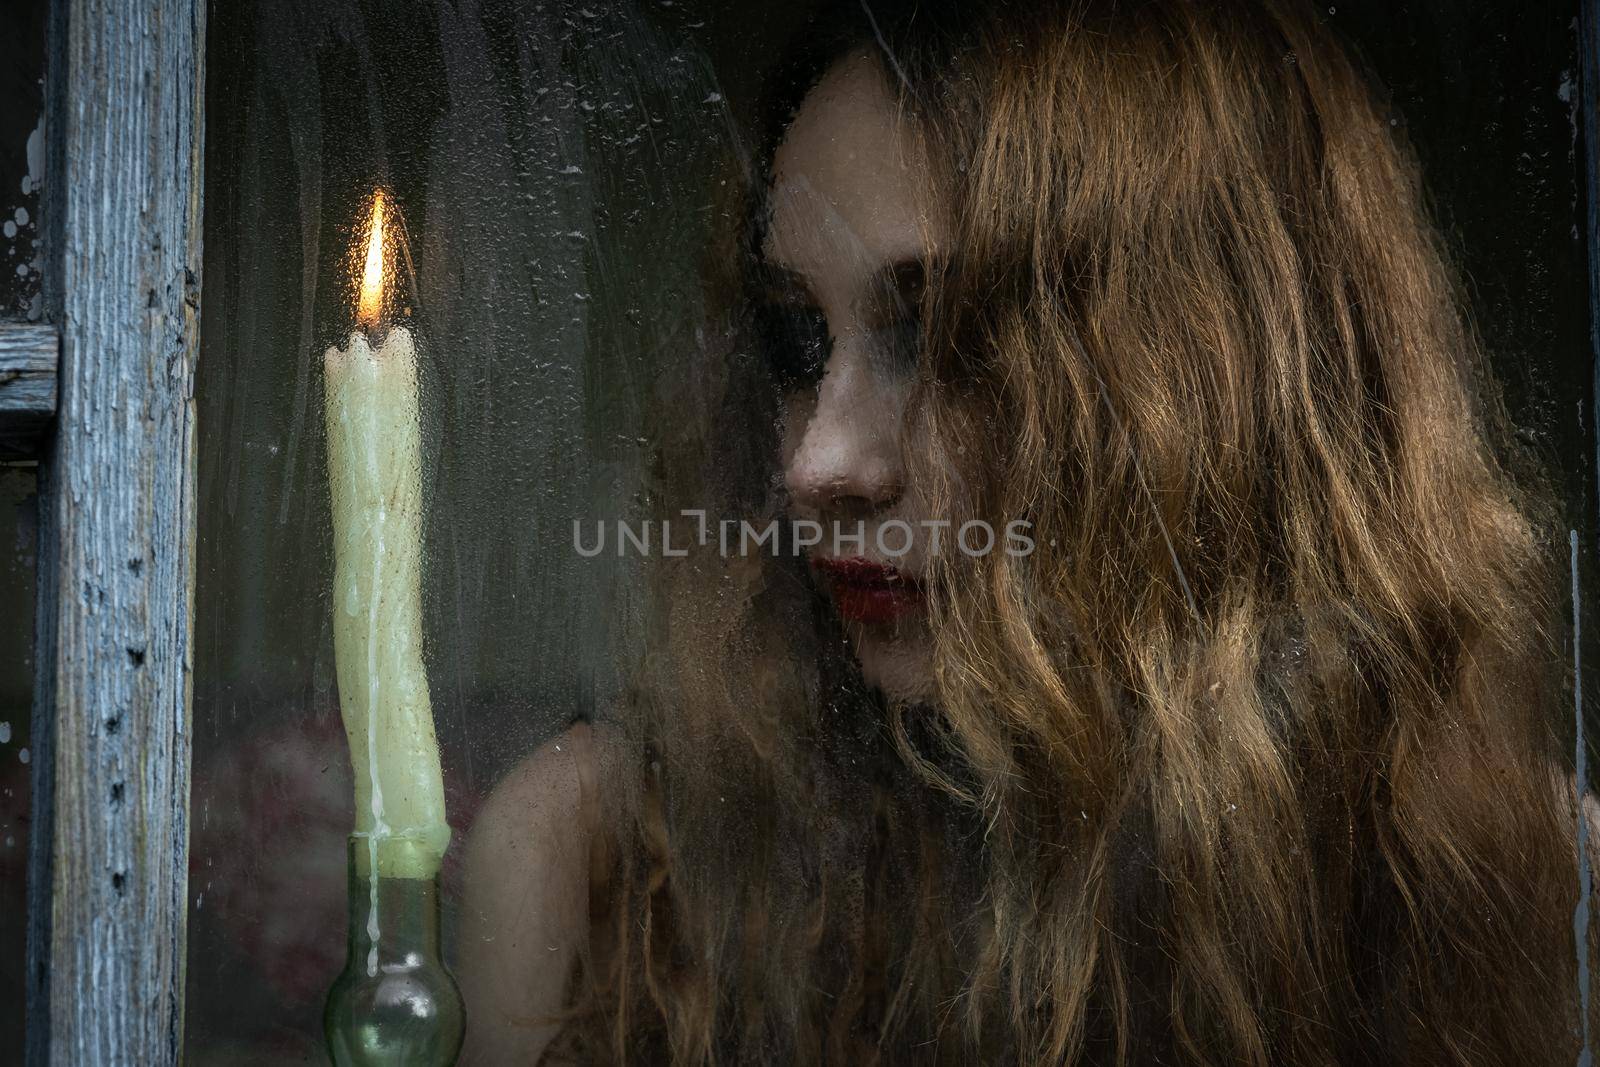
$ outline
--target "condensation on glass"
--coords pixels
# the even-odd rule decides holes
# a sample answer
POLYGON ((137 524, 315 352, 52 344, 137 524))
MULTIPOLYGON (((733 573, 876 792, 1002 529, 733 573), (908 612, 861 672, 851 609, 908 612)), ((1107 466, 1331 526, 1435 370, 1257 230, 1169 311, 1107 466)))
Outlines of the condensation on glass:
POLYGON ((11 319, 38 320, 42 313, 39 298, 42 247, 38 226, 39 198, 44 166, 44 138, 42 97, 45 3, 31 1, 15 5, 7 12, 5 42, 5 109, 0 112, 0 316, 11 319))
POLYGON ((572 519, 630 517, 641 502, 646 397, 701 329, 699 257, 719 212, 737 141, 718 76, 747 80, 754 70, 714 71, 713 60, 777 33, 792 15, 726 18, 666 5, 403 4, 378 16, 357 3, 300 4, 271 0, 216 9, 209 42, 205 305, 201 365, 194 781, 187 1053, 192 1063, 269 1063, 320 1055, 322 1002, 344 959, 346 840, 352 822, 351 779, 334 684, 329 506, 323 426, 322 354, 355 324, 350 257, 377 187, 390 191, 408 250, 401 317, 417 335, 426 448, 427 658, 454 841, 445 871, 447 921, 459 894, 460 845, 476 809, 508 768, 573 719, 616 697, 624 648, 640 624, 629 559, 582 560, 572 552, 572 519))
MULTIPOLYGON (((324 997, 344 962, 346 865, 353 796, 334 673, 331 536, 321 358, 354 328, 352 257, 375 189, 396 203, 406 249, 400 317, 418 337, 426 500, 426 655, 454 841, 444 872, 447 947, 461 894, 460 846, 484 800, 513 766, 573 721, 617 702, 647 626, 637 555, 583 558, 573 551, 573 519, 607 522, 650 514, 649 462, 675 419, 652 406, 707 342, 706 262, 731 230, 756 137, 758 87, 808 4, 750 2, 471 3, 243 0, 212 10, 208 54, 204 317, 199 379, 199 522, 186 1058, 199 1065, 318 1061, 324 997)), ((1577 45, 1567 13, 1465 12, 1448 0, 1338 4, 1337 15, 1392 92, 1393 114, 1416 142, 1522 435, 1555 460, 1577 524, 1592 533, 1592 480, 1583 410, 1589 379, 1584 255, 1575 179, 1577 45)), ((32 228, 36 135, 10 112, 0 146, 0 273, 0 303, 23 315, 34 305, 32 228)), ((13 869, 23 853, 14 797, 23 797, 26 689, 0 674, 0 865, 13 869)), ((22 475, 0 474, 0 582, 26 547, 5 523, 28 490, 22 475)))
MULTIPOLYGON (((30 717, 33 680, 33 616, 37 510, 34 462, 0 454, 0 604, 5 605, 0 631, 0 917, 0 1035, 0 1061, 22 1055, 27 864, 31 801, 30 717)), ((45 3, 31 1, 12 5, 6 13, 0 51, 5 106, 0 109, 0 329, 7 323, 37 320, 41 314, 39 294, 43 243, 39 238, 38 217, 44 153, 42 90, 45 44, 45 3)))

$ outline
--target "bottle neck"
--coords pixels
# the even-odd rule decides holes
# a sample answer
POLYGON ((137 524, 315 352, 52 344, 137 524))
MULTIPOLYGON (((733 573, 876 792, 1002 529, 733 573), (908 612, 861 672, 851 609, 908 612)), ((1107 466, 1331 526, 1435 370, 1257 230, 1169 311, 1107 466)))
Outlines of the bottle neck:
POLYGON ((425 865, 409 862, 416 857, 404 851, 417 843, 352 837, 348 871, 348 957, 343 970, 330 989, 324 1011, 324 1029, 332 1062, 339 1067, 370 1067, 403 1064, 419 1067, 446 1067, 455 1063, 464 1038, 465 1014, 459 989, 446 966, 441 948, 441 897, 437 858, 425 865))
POLYGON ((384 873, 385 863, 378 863, 376 882, 371 875, 373 869, 370 839, 352 836, 349 849, 347 911, 347 941, 350 963, 360 969, 373 970, 380 967, 415 966, 426 960, 440 961, 442 950, 441 893, 437 874, 430 877, 402 877, 384 873))

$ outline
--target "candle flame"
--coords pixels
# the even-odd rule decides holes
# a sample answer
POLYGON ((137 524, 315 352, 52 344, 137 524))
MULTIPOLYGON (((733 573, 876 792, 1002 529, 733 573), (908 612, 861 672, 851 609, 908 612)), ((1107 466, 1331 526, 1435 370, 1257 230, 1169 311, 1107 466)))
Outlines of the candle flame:
POLYGON ((361 326, 371 329, 379 325, 383 314, 385 261, 384 233, 385 225, 385 199, 382 190, 377 190, 374 195, 368 231, 368 238, 364 269, 360 286, 356 317, 361 326))

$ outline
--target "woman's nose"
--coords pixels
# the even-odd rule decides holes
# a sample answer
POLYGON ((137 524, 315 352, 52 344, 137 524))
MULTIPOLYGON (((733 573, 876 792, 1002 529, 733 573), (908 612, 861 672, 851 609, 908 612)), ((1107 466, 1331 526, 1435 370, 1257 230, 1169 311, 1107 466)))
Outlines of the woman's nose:
POLYGON ((904 478, 898 436, 905 396, 898 384, 886 381, 843 340, 833 354, 797 446, 785 469, 785 483, 793 501, 809 510, 841 516, 864 517, 884 509, 900 497, 904 478))

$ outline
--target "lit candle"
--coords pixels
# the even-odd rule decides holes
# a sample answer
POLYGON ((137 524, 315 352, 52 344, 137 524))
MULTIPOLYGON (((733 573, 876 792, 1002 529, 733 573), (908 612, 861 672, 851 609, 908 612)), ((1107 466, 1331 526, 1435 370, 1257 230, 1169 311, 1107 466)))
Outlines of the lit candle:
POLYGON ((385 198, 380 191, 374 198, 357 305, 357 324, 344 347, 325 352, 325 406, 334 542, 334 642, 340 703, 354 771, 356 807, 355 836, 370 841, 370 863, 382 877, 431 878, 437 873, 449 841, 439 757, 422 650, 421 576, 422 538, 421 455, 416 344, 408 328, 386 323, 385 306, 389 280, 385 198))

